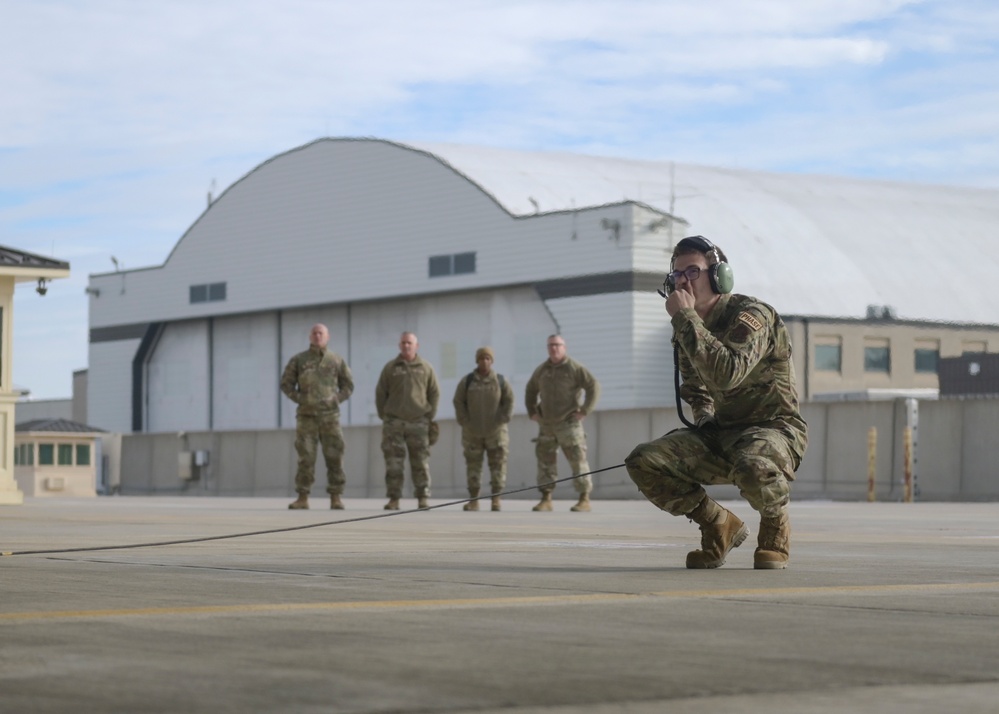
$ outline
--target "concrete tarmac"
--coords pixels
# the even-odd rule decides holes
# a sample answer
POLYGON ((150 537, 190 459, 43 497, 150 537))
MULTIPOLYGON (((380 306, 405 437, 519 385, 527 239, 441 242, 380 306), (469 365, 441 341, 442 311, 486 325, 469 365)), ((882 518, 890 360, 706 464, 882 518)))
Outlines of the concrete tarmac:
POLYGON ((314 497, 310 511, 288 511, 286 498, 105 497, 85 500, 30 499, 22 506, 0 507, 0 553, 0 594, 0 712, 51 712, 434 712, 492 714, 767 712, 771 714, 998 712, 999 699, 999 503, 792 503, 792 564, 786 572, 752 570, 757 518, 743 502, 724 502, 752 526, 753 534, 718 570, 686 571, 685 553, 700 544, 697 527, 641 501, 595 501, 592 514, 569 513, 571 489, 560 487, 554 513, 531 513, 534 501, 507 499, 501 512, 464 512, 458 504, 425 511, 384 512, 381 500, 347 499, 345 511, 330 511, 325 496, 314 497), (255 535, 170 545, 148 544, 249 532, 255 535), (129 548, 29 554, 23 552, 138 545, 129 548))

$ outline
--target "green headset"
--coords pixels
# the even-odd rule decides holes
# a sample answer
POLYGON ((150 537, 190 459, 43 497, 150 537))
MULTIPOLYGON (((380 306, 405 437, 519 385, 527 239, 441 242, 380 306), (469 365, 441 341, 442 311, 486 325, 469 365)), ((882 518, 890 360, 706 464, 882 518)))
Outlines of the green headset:
POLYGON ((709 264, 707 272, 711 289, 715 294, 726 294, 731 293, 734 287, 734 276, 733 271, 721 250, 703 236, 698 235, 683 238, 676 246, 671 259, 669 272, 664 283, 665 297, 677 289, 673 275, 675 261, 680 249, 693 249, 703 254, 707 257, 709 264))

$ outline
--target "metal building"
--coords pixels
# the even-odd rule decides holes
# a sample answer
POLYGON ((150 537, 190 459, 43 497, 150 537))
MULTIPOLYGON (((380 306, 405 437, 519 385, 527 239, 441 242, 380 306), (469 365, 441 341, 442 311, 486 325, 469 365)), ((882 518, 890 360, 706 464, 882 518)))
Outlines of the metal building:
MULTIPOLYGON (((322 139, 272 158, 229 187, 193 224, 160 267, 91 275, 88 422, 116 432, 287 428, 294 426, 294 405, 281 397, 277 385, 284 362, 307 346, 308 326, 319 320, 330 327, 330 347, 348 359, 358 387, 342 412, 345 425, 375 423, 374 386, 383 365, 395 355, 400 331, 417 332, 421 355, 436 366, 442 387, 441 419, 451 416, 450 397, 458 380, 472 368, 475 348, 488 343, 520 399, 529 374, 545 357, 545 337, 554 331, 565 335, 570 355, 587 365, 602 382, 601 410, 664 406, 673 400, 668 320, 658 294, 673 244, 687 234, 704 234, 723 247, 735 269, 736 291, 756 295, 802 326, 792 326, 798 372, 816 369, 807 320, 848 324, 848 333, 888 340, 922 340, 924 353, 936 341, 938 356, 948 354, 951 326, 991 351, 999 351, 999 294, 980 290, 999 269, 993 236, 999 223, 999 191, 751 172, 671 163, 363 139, 322 139), (880 327, 890 327, 902 337, 878 337, 880 327), (871 325, 865 322, 873 305, 880 306, 871 325)), ((844 366, 839 383, 827 373, 822 384, 855 388, 844 366)), ((822 329, 824 359, 835 328, 822 329)))

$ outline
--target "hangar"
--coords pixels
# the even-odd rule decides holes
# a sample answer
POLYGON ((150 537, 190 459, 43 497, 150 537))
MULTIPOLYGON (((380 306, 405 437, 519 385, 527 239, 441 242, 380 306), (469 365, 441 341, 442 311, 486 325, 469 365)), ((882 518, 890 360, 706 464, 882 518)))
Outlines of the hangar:
POLYGON ((588 366, 603 384, 599 410, 659 408, 673 401, 669 323, 655 289, 661 286, 673 244, 688 234, 704 234, 725 250, 736 274, 736 291, 757 296, 779 309, 791 330, 802 397, 807 400, 851 393, 937 389, 936 359, 969 352, 999 352, 999 294, 984 289, 998 270, 994 236, 999 220, 999 191, 760 172, 662 162, 438 144, 407 144, 372 138, 327 138, 285 152, 257 166, 208 205, 160 266, 91 275, 87 422, 117 432, 259 430, 294 427, 294 405, 281 397, 277 383, 286 359, 307 346, 308 327, 318 320, 330 326, 330 347, 349 360, 357 388, 341 415, 344 425, 375 424, 374 387, 381 368, 395 353, 399 332, 412 329, 420 337, 420 353, 437 367, 443 395, 439 417, 452 417, 449 395, 474 363, 474 350, 485 343, 495 347, 497 369, 511 381, 520 400, 530 371, 545 358, 545 336, 563 333, 571 355, 588 366))

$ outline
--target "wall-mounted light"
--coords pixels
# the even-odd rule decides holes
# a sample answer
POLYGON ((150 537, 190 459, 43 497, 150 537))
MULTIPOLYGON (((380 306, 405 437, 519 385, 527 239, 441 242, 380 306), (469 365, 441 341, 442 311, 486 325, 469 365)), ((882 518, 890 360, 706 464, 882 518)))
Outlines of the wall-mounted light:
POLYGON ((85 294, 90 295, 96 298, 100 296, 100 289, 88 286, 86 286, 84 290, 85 294))

